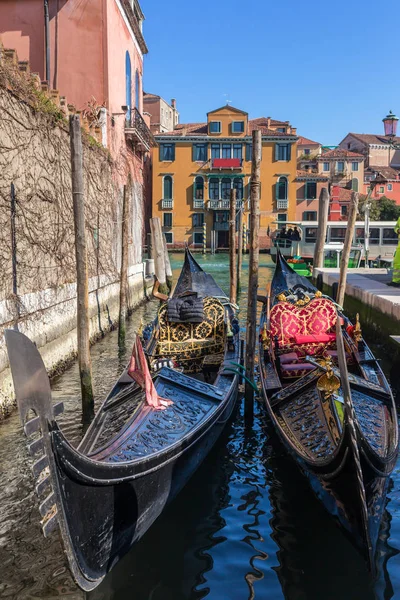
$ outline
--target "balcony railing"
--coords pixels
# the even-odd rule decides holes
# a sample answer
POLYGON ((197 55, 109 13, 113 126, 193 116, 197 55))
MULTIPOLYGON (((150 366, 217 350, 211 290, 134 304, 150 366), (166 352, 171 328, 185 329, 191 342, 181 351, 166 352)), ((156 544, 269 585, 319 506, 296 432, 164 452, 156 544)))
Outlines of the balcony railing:
POLYGON ((212 158, 211 161, 211 169, 220 169, 218 170, 227 169, 233 170, 236 169, 241 169, 242 167, 243 159, 237 158, 212 158))
POLYGON ((173 199, 162 199, 162 209, 172 209, 173 207, 173 199))
POLYGON ((214 225, 214 230, 219 231, 228 231, 229 229, 229 222, 215 222, 214 225))
POLYGON ((277 209, 279 210, 283 209, 287 209, 288 207, 288 200, 286 199, 278 199, 277 202, 277 209))
POLYGON ((127 118, 125 124, 125 134, 133 139, 134 142, 138 145, 138 149, 147 152, 153 147, 157 145, 154 137, 137 108, 133 108, 127 118))
POLYGON ((204 207, 204 200, 199 199, 195 199, 194 198, 193 203, 194 208, 201 209, 205 208, 204 207))
MULTIPOLYGON (((208 208, 212 210, 229 210, 230 206, 230 200, 228 199, 212 199, 208 200, 208 208)), ((244 201, 243 199, 240 199, 236 200, 236 208, 242 208, 244 201)))

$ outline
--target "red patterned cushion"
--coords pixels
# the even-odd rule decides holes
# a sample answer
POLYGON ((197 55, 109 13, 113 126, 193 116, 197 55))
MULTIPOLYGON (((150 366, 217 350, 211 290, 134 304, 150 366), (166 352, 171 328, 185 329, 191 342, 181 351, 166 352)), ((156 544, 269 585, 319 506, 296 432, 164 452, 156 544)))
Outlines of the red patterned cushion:
POLYGON ((271 310, 270 315, 270 331, 273 338, 277 337, 280 346, 286 345, 296 335, 302 333, 302 323, 299 312, 299 308, 292 305, 286 302, 276 304, 271 310))
POLYGON ((307 306, 300 308, 300 316, 303 322, 303 329, 300 333, 305 335, 312 334, 320 334, 325 333, 331 329, 336 324, 337 314, 335 307, 331 301, 325 298, 314 298, 307 306))
POLYGON ((279 356, 281 364, 290 363, 291 363, 295 362, 298 358, 298 357, 297 353, 293 352, 290 353, 282 354, 279 356))
MULTIPOLYGON (((281 302, 277 304, 271 309, 270 316, 270 330, 273 338, 277 337, 280 347, 285 346, 294 340, 296 336, 301 335, 305 336, 326 334, 335 324, 337 317, 336 309, 331 301, 325 298, 314 298, 307 306, 301 307, 297 307, 287 302, 281 302)), ((314 338, 312 341, 321 341, 314 338)))
POLYGON ((330 333, 323 333, 321 334, 317 334, 301 335, 299 334, 294 336, 294 340, 296 344, 301 344, 319 342, 328 342, 336 340, 336 334, 330 333))

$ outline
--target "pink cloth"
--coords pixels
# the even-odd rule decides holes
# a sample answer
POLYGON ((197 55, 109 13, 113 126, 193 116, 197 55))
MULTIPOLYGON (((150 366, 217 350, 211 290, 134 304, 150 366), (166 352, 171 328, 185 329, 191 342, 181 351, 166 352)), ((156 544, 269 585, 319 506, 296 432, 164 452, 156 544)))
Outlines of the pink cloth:
POLYGON ((139 336, 137 336, 133 346, 132 355, 128 369, 128 373, 131 378, 138 383, 141 388, 145 390, 146 401, 148 405, 157 410, 162 410, 173 403, 172 401, 167 399, 161 398, 158 394, 153 382, 148 366, 147 362, 139 336))
POLYGON ((322 333, 324 334, 319 334, 299 335, 301 334, 294 335, 294 339, 296 344, 303 344, 317 342, 330 342, 336 340, 336 334, 328 333, 322 333))

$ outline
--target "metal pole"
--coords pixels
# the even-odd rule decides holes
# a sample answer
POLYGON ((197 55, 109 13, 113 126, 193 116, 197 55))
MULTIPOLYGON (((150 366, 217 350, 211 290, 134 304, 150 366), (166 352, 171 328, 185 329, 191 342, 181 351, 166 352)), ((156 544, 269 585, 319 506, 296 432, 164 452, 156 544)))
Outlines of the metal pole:
POLYGON ((45 42, 46 64, 46 80, 50 87, 50 76, 51 78, 50 71, 50 37, 49 14, 49 0, 44 0, 44 8, 45 30, 45 42))
POLYGON ((253 420, 254 402, 254 390, 249 381, 254 382, 255 356, 257 332, 257 302, 258 280, 259 256, 260 203, 260 171, 262 148, 261 130, 255 130, 253 133, 253 151, 251 177, 250 212, 250 245, 249 268, 248 302, 247 323, 246 356, 246 375, 247 379, 245 387, 245 416, 246 424, 251 425, 253 420))
POLYGON ((78 353, 82 398, 82 416, 84 425, 90 423, 94 415, 94 397, 92 385, 92 373, 89 340, 89 308, 87 251, 86 244, 84 188, 83 173, 82 133, 79 115, 71 115, 69 122, 70 128, 71 162, 73 205, 75 237, 76 266, 77 276, 77 325, 78 353))
POLYGON ((233 187, 230 191, 230 206, 229 239, 230 261, 230 300, 232 303, 236 303, 237 287, 236 252, 236 194, 237 190, 233 187))

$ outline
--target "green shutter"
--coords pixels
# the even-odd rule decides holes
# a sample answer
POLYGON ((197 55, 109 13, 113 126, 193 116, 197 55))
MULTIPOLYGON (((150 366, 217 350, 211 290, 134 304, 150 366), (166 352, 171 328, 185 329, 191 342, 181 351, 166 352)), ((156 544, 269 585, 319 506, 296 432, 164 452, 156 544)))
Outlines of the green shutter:
POLYGON ((159 153, 159 160, 162 161, 164 160, 164 145, 162 144, 160 144, 159 153))
POLYGON ((275 161, 278 161, 279 159, 279 144, 276 143, 275 146, 275 161))
POLYGON ((275 185, 275 197, 277 201, 279 198, 279 183, 278 181, 275 185))
POLYGON ((175 144, 173 144, 172 147, 172 161, 175 161, 175 144))
POLYGON ((192 162, 195 162, 196 156, 196 144, 192 144, 192 162))
POLYGON ((288 144, 287 147, 288 148, 287 151, 287 160, 290 161, 291 159, 291 144, 288 144))

